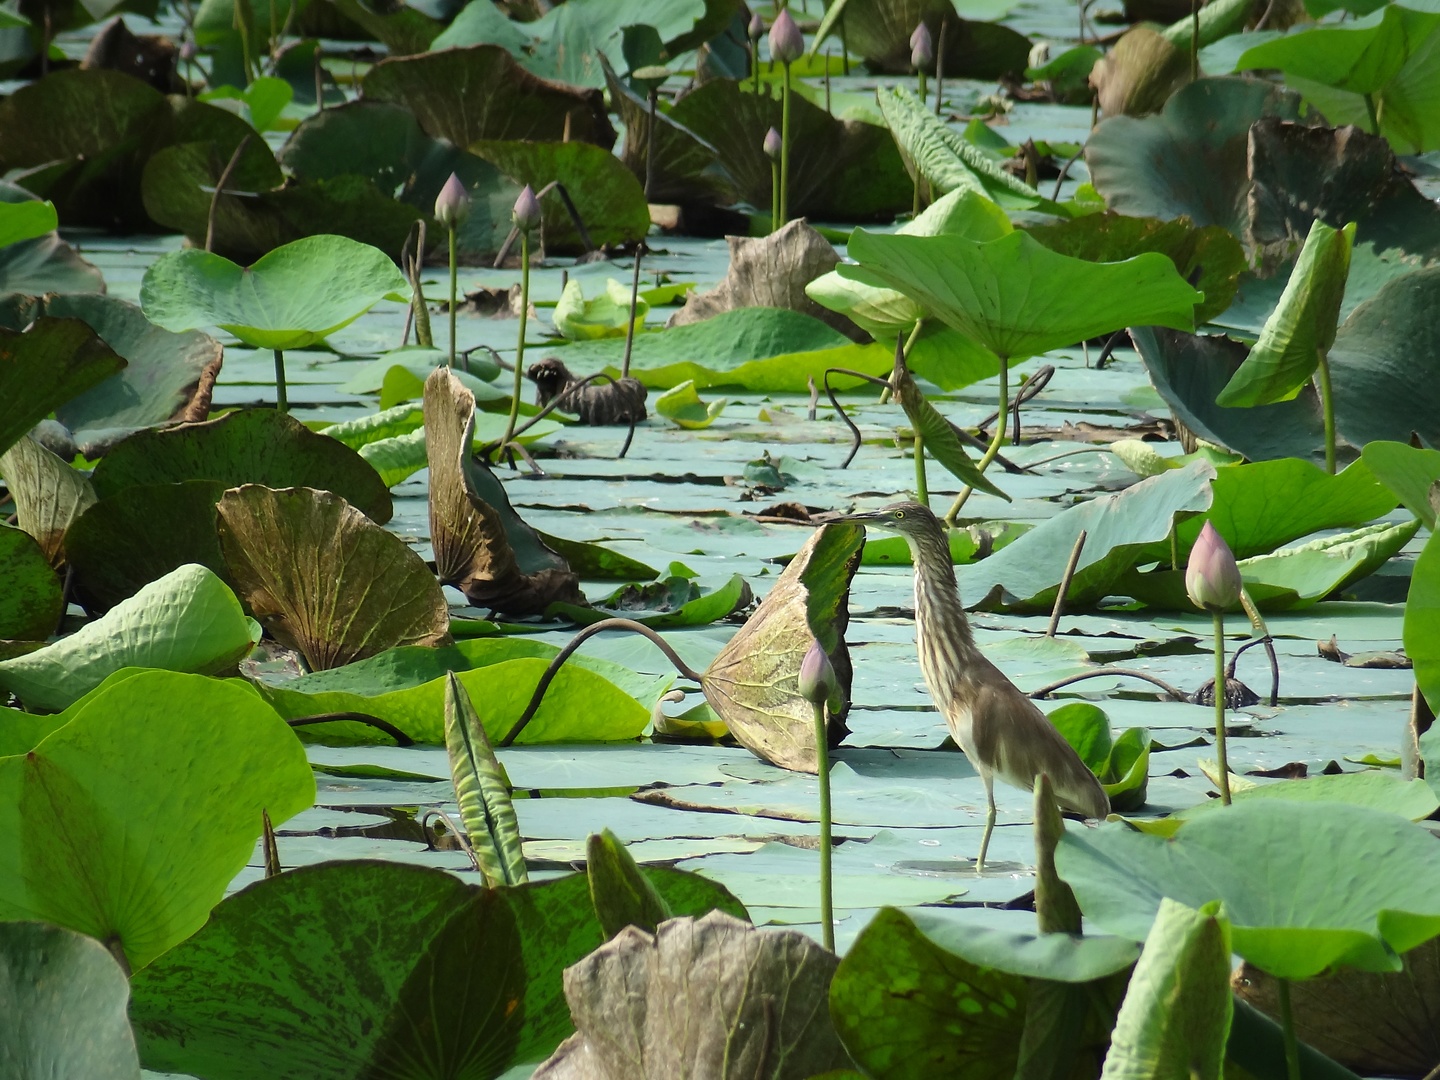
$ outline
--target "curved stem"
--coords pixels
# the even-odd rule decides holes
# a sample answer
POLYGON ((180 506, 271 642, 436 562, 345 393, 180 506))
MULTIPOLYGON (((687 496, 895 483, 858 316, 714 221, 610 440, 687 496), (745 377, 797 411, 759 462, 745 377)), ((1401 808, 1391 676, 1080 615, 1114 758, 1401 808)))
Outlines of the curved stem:
POLYGON ((457 253, 456 230, 452 225, 448 230, 448 244, 450 285, 449 298, 449 321, 450 341, 448 366, 453 368, 455 364, 457 345, 457 253))
POLYGON ((1333 475, 1337 472, 1336 457, 1336 427, 1330 370, 1326 351, 1318 350, 1318 368, 1324 423, 1326 470, 1333 475))
POLYGON ((820 907, 823 944, 825 948, 833 952, 835 948, 832 879, 832 838, 831 799, 825 703, 814 703, 813 707, 815 723, 816 757, 819 794, 820 907))
POLYGON ((788 221, 788 185, 790 142, 791 133, 790 128, 791 66, 788 62, 783 65, 783 88, 780 175, 779 220, 773 223, 773 228, 778 229, 788 221))
POLYGON ((520 403, 524 365, 524 354, 528 309, 529 271, 529 231, 521 231, 521 265, 522 274, 521 287, 519 329, 514 376, 514 392, 505 433, 500 443, 502 448, 510 443, 514 436, 520 403))
POLYGON ((1214 695, 1215 702, 1217 763, 1221 800, 1224 805, 1230 805, 1232 800, 1229 780, 1225 724, 1225 697, 1226 675, 1224 657, 1224 642, 1223 611, 1213 611, 1215 672, 1214 695))
POLYGON ((357 722, 374 728, 383 732, 393 738, 399 746, 406 747, 414 745, 414 740, 403 731, 388 721, 367 714, 355 712, 335 712, 288 720, 287 724, 292 727, 300 727, 333 722, 357 722))
MULTIPOLYGON (((1004 439, 1006 426, 1003 420, 1007 413, 1008 399, 1008 358, 1003 356, 999 358, 999 405, 996 416, 995 431, 988 449, 977 464, 977 468, 982 474, 994 460, 1004 439)), ((946 516, 945 523, 947 527, 954 528, 959 513, 972 493, 974 489, 968 485, 961 490, 946 516)))
POLYGON ((284 363, 283 350, 277 349, 274 352, 274 362, 275 366, 277 411, 283 414, 288 412, 288 399, 284 363))
POLYGON ((1183 691, 1160 679, 1147 673, 1125 669, 1107 667, 1061 679, 1031 692, 1028 696, 1039 699, 1045 698, 1055 691, 1071 684, 1097 677, 1128 677, 1148 682, 1162 689, 1172 700, 1182 702, 1189 700, 1183 691))
POLYGON ((687 665, 670 644, 653 629, 633 620, 620 618, 600 620, 584 628, 555 656, 537 684, 528 707, 507 734, 495 743, 498 747, 510 746, 531 720, 538 709, 545 693, 561 667, 585 640, 597 634, 611 629, 625 629, 640 633, 660 649, 683 678, 702 684, 702 676, 687 665))
POLYGON ((1300 1071, 1298 1043, 1294 1027, 1289 979, 1277 979, 1277 983, 1288 1080, 1300 1080, 1300 1071))
POLYGON ((890 382, 877 376, 845 368, 828 368, 823 377, 825 391, 837 414, 851 431, 853 442, 849 453, 839 467, 845 469, 852 462, 862 443, 862 436, 858 427, 849 417, 837 399, 835 390, 829 385, 829 379, 832 374, 840 374, 861 379, 885 387, 887 391, 891 389, 890 382))

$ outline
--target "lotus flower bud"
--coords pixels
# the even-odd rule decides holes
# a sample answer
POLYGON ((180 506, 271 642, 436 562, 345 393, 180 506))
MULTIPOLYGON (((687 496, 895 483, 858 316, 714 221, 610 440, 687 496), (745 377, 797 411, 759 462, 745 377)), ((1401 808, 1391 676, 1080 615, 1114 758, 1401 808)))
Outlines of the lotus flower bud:
POLYGON ((831 714, 838 714, 843 707, 844 697, 838 678, 828 657, 818 641, 813 640, 802 662, 798 678, 799 694, 814 705, 825 705, 831 714))
POLYGON ((782 152, 782 138, 780 133, 772 126, 768 131, 763 142, 763 152, 773 161, 778 161, 782 152))
POLYGON ((910 37, 911 53, 911 65, 916 71, 928 70, 933 64, 935 59, 933 42, 931 33, 927 25, 922 22, 916 28, 910 37))
POLYGON ((761 37, 765 35, 766 28, 763 20, 758 11, 752 15, 747 30, 748 36, 751 42, 758 42, 761 37))
POLYGON ((784 65, 788 65, 801 57, 804 51, 804 37, 787 8, 781 11, 772 24, 769 34, 769 45, 772 58, 784 65))
POLYGON ((512 216, 515 225, 522 233, 529 233, 539 226, 542 216, 541 209, 537 198, 531 186, 526 185, 514 205, 512 216))
POLYGON ((458 228, 468 217, 471 209, 471 199, 465 187, 456 174, 452 172, 436 199, 434 210, 434 216, 439 223, 448 229, 458 228))
POLYGON ((1207 520, 1190 554, 1185 576, 1186 590, 1190 599, 1200 608, 1210 611, 1224 611, 1239 602, 1242 586, 1242 578, 1234 556, 1226 541, 1207 520))

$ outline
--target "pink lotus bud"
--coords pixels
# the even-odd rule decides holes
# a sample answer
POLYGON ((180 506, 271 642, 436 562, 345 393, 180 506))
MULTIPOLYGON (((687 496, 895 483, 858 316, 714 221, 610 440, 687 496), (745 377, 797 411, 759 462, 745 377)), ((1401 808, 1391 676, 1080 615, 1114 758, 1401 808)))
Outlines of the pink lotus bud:
POLYGON ((527 184, 515 202, 512 217, 515 225, 522 233, 529 233, 539 226, 542 216, 541 209, 534 191, 527 184))
POLYGON ((471 199, 465 187, 456 174, 452 172, 436 199, 434 210, 434 216, 439 223, 448 229, 458 228, 468 217, 471 209, 471 199))
POLYGON ((825 705, 831 714, 838 714, 843 707, 844 701, 843 693, 831 662, 818 641, 813 640, 802 662, 798 678, 799 694, 814 705, 825 705))
POLYGON ((1207 611, 1223 611, 1235 605, 1239 600, 1243 582, 1234 556, 1226 541, 1207 520, 1190 554, 1185 577, 1187 594, 1195 605, 1207 611))
POLYGON ((748 36, 751 42, 757 42, 765 34, 766 28, 764 22, 758 11, 752 15, 747 30, 748 36))
POLYGON ((780 133, 772 126, 768 131, 763 142, 763 152, 773 161, 778 161, 782 153, 782 138, 780 133))
POLYGON ((935 57, 932 36, 928 26, 922 22, 916 28, 910 37, 911 53, 911 65, 916 71, 927 70, 933 65, 935 57))
POLYGON ((770 57, 784 65, 788 65, 801 57, 804 51, 804 37, 787 8, 781 11, 772 24, 769 34, 770 57))

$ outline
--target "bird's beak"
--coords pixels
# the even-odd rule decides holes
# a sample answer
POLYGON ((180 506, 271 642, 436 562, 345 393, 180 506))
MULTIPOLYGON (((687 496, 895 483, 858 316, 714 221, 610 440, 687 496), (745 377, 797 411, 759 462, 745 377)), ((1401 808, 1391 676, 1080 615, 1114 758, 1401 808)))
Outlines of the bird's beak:
POLYGON ((850 522, 864 524, 874 524, 882 522, 886 517, 883 511, 877 510, 846 515, 842 515, 829 519, 836 522, 850 522))

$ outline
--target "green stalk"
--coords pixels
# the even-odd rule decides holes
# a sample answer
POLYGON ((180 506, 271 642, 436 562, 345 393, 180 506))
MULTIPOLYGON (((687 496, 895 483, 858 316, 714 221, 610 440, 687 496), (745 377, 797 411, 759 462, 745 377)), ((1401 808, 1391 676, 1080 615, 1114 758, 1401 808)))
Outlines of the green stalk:
POLYGON ((788 166, 790 147, 790 123, 791 65, 787 62, 783 67, 783 85, 780 178, 779 219, 773 227, 778 228, 788 222, 788 166))
POLYGON ((1371 134, 1380 135, 1380 129, 1377 106, 1372 94, 1365 94, 1363 96, 1371 128, 1371 134))
POLYGON ((528 301, 529 277, 529 232, 521 230, 521 251, 522 267, 520 324, 515 362, 514 391, 504 436, 499 445, 499 450, 502 454, 505 448, 512 440, 516 426, 521 396, 524 361, 524 355, 528 301))
POLYGON ((925 72, 921 69, 917 68, 918 84, 918 95, 922 103, 927 99, 927 85, 925 72))
POLYGON ((276 381, 276 389, 277 411, 283 414, 288 412, 288 401, 284 363, 283 350, 275 349, 274 354, 276 381))
POLYGON ((779 163, 772 160, 771 164, 772 178, 771 227, 772 233, 780 227, 780 182, 779 163))
POLYGON ((1336 455, 1336 428, 1330 370, 1326 351, 1318 350, 1318 369, 1324 421, 1326 469, 1332 475, 1337 472, 1336 455))
POLYGON ((761 82, 759 63, 758 45, 758 41, 752 40, 750 43, 750 59, 753 76, 753 84, 755 93, 759 94, 761 82))
POLYGON ((1225 677, 1223 612, 1217 610, 1213 612, 1215 672, 1214 694, 1216 718, 1216 744, 1220 794, 1223 805, 1230 805, 1232 801, 1228 771, 1225 723, 1225 677))
POLYGON ((914 437, 913 443, 915 462, 917 499, 922 505, 929 506, 928 487, 924 451, 923 436, 917 432, 914 437))
POLYGON ((1192 0, 1192 37, 1190 47, 1190 78, 1192 82, 1197 81, 1199 77, 1198 55, 1200 34, 1200 0, 1192 0))
POLYGON ((1300 1080, 1300 1071, 1298 1043, 1295 1031, 1291 1004, 1290 981, 1286 979, 1277 979, 1282 1025, 1282 1030, 1286 1061, 1287 1075, 1288 1080, 1300 1080))
POLYGON ((825 947, 833 952, 835 948, 832 888, 832 839, 831 800, 825 703, 813 704, 814 709, 818 784, 819 788, 820 866, 822 940, 825 947))
MULTIPOLYGON (((990 444, 977 465, 978 470, 983 473, 995 459, 998 454, 1008 426, 1008 357, 1000 356, 999 361, 999 406, 994 434, 990 444)), ((949 528, 954 528, 958 514, 973 492, 973 488, 967 485, 960 491, 945 518, 945 523, 949 528)))
MULTIPOLYGON (((448 229, 449 272, 450 276, 449 313, 450 348, 447 366, 454 368, 457 351, 457 254, 456 228, 452 225, 448 229)), ((523 337, 523 315, 522 317, 522 339, 523 337)))

